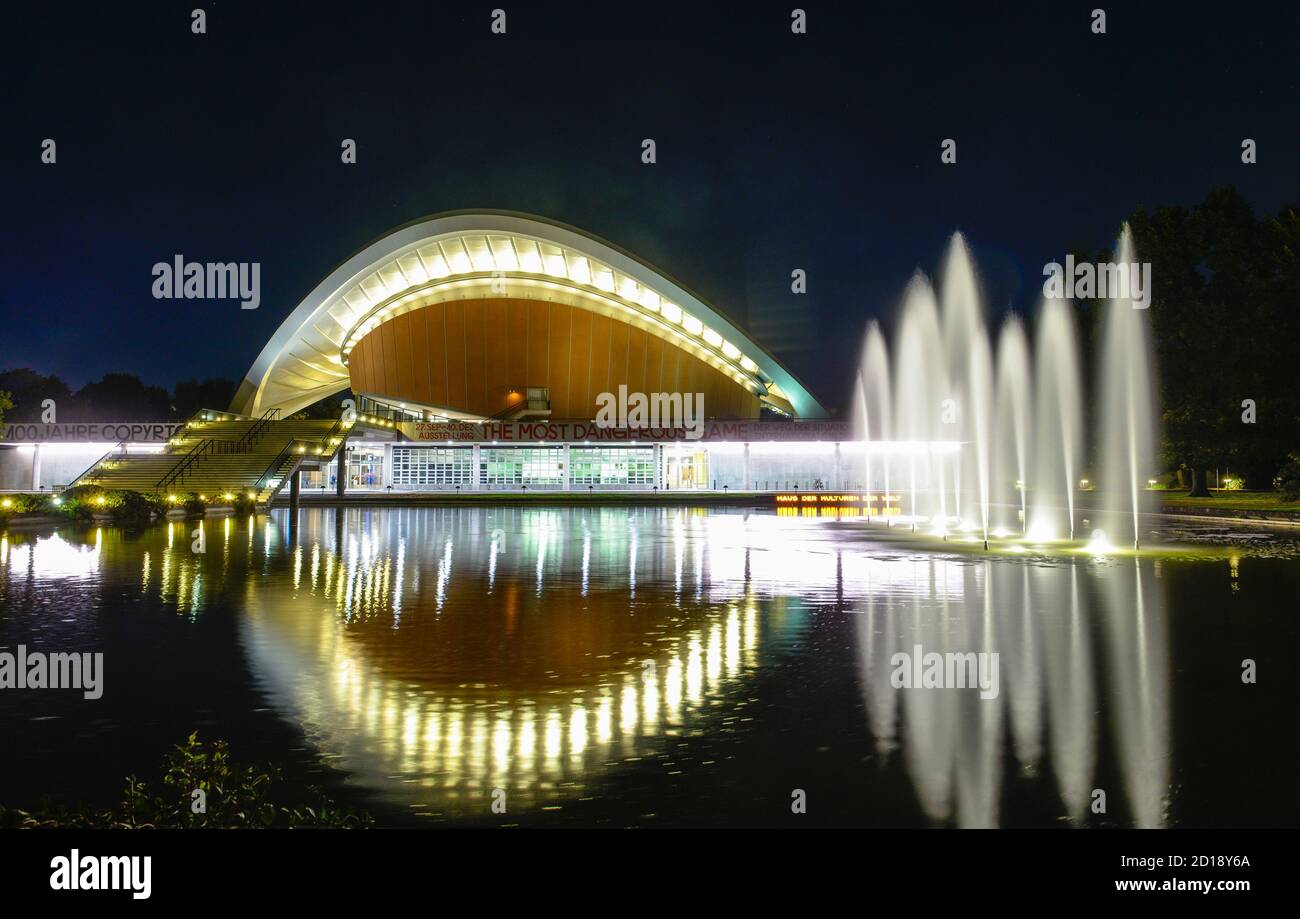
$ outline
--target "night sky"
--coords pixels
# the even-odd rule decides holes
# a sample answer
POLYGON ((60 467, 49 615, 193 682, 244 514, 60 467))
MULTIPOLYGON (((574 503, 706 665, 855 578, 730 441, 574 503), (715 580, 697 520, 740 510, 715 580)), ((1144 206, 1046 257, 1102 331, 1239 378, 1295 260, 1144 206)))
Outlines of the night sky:
POLYGON ((120 369, 166 387, 189 377, 241 377, 284 316, 338 263, 385 231, 422 216, 450 209, 499 208, 540 214, 603 236, 672 274, 745 325, 829 406, 843 404, 867 319, 891 320, 898 295, 915 267, 935 271, 949 233, 960 227, 973 244, 992 312, 1033 309, 1045 264, 1075 247, 1104 248, 1136 206, 1194 205, 1215 185, 1236 183, 1259 213, 1300 198, 1300 113, 1295 43, 1300 17, 1293 4, 1044 3, 875 3, 808 5, 808 35, 790 34, 790 4, 386 3, 238 4, 192 0, 183 4, 47 4, 10 16, 3 71, 0 284, 0 369, 26 365, 78 385, 120 369), (243 312, 235 301, 162 301, 151 298, 151 266, 178 253, 196 261, 259 261, 263 306, 243 312), (1241 165, 1239 144, 1248 136, 1259 143, 1259 164, 1241 165), (190 11, 200 5, 208 14, 208 34, 190 34, 190 11), (808 270, 808 296, 789 293, 790 271, 808 270), (507 35, 489 33, 493 6, 507 9, 507 35), (340 163, 341 139, 357 139, 358 165, 340 163), (958 164, 940 164, 940 141, 957 139, 958 164), (1106 8, 1108 34, 1092 35, 1090 9, 1106 8), (40 164, 41 140, 56 139, 58 165, 40 164), (640 163, 642 138, 656 139, 658 164, 640 163))

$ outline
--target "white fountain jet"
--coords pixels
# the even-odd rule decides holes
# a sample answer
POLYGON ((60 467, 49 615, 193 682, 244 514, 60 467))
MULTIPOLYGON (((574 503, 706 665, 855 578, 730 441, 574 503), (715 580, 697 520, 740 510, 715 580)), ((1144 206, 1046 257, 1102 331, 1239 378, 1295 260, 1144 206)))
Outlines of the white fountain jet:
POLYGON ((993 462, 994 501, 1002 516, 997 535, 1008 535, 1013 532, 1025 534, 1029 519, 1026 504, 1031 437, 1030 422, 1030 399, 1032 388, 1029 349, 1022 323, 1018 316, 1012 315, 1005 320, 1000 334, 997 355, 996 414, 996 430, 993 462), (1011 516, 1014 509, 1019 515, 1011 516))
POLYGON ((1075 481, 1082 453, 1082 410, 1078 350, 1070 301, 1046 298, 1040 308, 1036 340, 1033 474, 1030 481, 1028 538, 1032 540, 1052 540, 1067 536, 1073 540, 1075 527, 1075 481))
MULTIPOLYGON (((863 445, 863 481, 867 490, 874 490, 879 482, 883 484, 884 495, 888 496, 890 491, 893 453, 887 449, 876 449, 885 447, 893 441, 892 414, 892 391, 888 350, 878 324, 873 320, 869 325, 858 376, 857 408, 855 420, 858 427, 857 434, 863 445)), ((881 510, 887 522, 890 521, 887 504, 882 502, 881 510)))
MULTIPOLYGON (((1118 544, 1118 534, 1131 535, 1134 548, 1139 548, 1141 520, 1145 495, 1144 482, 1154 465, 1155 437, 1153 362, 1147 308, 1135 308, 1131 287, 1124 285, 1107 305, 1099 396, 1098 436, 1103 527, 1118 544)), ((1131 232, 1125 223, 1117 244, 1116 263, 1124 270, 1137 264, 1131 232)))
POLYGON ((940 295, 945 364, 954 419, 949 423, 956 429, 945 438, 967 445, 956 455, 953 473, 955 514, 963 529, 979 529, 987 546, 989 526, 990 450, 993 401, 993 362, 984 320, 979 284, 972 257, 963 235, 959 232, 952 235, 941 274, 940 295))
MULTIPOLYGON (((914 275, 905 292, 896 352, 893 424, 901 440, 915 444, 930 444, 948 439, 942 435, 943 402, 948 396, 948 385, 935 295, 927 278, 919 272, 914 275)), ((922 520, 931 519, 940 529, 946 529, 946 512, 942 467, 944 453, 928 448, 924 455, 910 451, 906 458, 906 467, 898 470, 909 495, 908 510, 914 528, 922 520)))

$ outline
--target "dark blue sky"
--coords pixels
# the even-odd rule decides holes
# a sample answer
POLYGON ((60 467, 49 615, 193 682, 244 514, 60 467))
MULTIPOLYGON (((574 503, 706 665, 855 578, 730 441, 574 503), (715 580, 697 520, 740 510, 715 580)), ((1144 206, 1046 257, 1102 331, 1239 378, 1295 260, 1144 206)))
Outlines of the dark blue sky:
POLYGON ((399 3, 278 5, 192 1, 181 4, 54 4, 15 20, 3 58, 0 289, 0 368, 27 365, 77 385, 113 370, 129 370, 160 386, 194 376, 241 377, 284 316, 337 262, 393 226, 442 210, 483 207, 535 212, 599 234, 667 270, 746 324, 831 406, 843 401, 866 320, 892 317, 896 298, 915 266, 934 271, 949 232, 965 230, 975 250, 992 310, 1032 308, 1043 266, 1075 246, 1102 247, 1137 205, 1196 204, 1213 185, 1235 183, 1260 212, 1300 198, 1300 127, 1294 45, 1300 14, 1281 5, 1116 3, 935 4, 920 2, 808 5, 809 34, 790 34, 790 4, 399 3), (260 261, 263 306, 244 312, 232 301, 159 301, 151 298, 151 265, 177 253, 198 261, 260 261), (359 165, 341 165, 338 144, 347 136, 359 142, 359 165), (787 293, 793 267, 809 271, 808 297, 787 293), (940 140, 958 140, 958 165, 940 165, 940 140), (507 35, 489 34, 490 10, 507 9, 507 35), (1243 137, 1259 143, 1259 165, 1240 164, 1243 137), (1090 9, 1106 8, 1108 35, 1090 33, 1090 9), (190 9, 208 12, 208 35, 190 34, 190 9), (39 163, 42 138, 57 140, 58 165, 39 163), (656 139, 658 164, 641 165, 640 142, 656 139))

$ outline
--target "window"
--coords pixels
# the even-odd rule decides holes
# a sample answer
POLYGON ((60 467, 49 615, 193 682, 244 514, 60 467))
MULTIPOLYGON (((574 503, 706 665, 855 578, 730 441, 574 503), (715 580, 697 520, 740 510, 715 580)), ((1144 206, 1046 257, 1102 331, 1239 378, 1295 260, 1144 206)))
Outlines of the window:
POLYGON ((709 476, 709 454, 701 450, 688 452, 680 447, 666 452, 666 487, 676 489, 706 489, 710 487, 709 476))
POLYGON ((348 449, 347 465, 349 478, 349 487, 383 487, 383 448, 354 447, 348 449))
POLYGON ((456 486, 471 487, 473 483, 472 448, 393 447, 392 483, 395 487, 420 488, 451 488, 456 486))
POLYGON ((571 485, 576 486, 621 485, 636 485, 649 486, 654 484, 654 447, 632 448, 599 448, 573 447, 570 452, 571 468, 571 485))
POLYGON ((481 482, 488 487, 517 486, 557 486, 563 483, 563 452, 561 447, 520 448, 482 448, 480 454, 481 482))

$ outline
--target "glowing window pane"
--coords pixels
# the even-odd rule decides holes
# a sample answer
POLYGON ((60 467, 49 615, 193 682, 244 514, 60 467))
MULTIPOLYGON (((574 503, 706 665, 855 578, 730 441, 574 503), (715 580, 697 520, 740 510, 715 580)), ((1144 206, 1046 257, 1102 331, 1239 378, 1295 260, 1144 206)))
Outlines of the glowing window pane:
POLYGON ((519 255, 519 264, 523 271, 536 274, 542 272, 542 261, 536 243, 530 240, 518 240, 516 244, 519 255))
POLYGON ((568 276, 579 283, 584 284, 590 284, 591 280, 591 276, 588 262, 586 258, 582 257, 571 257, 568 262, 568 276))

